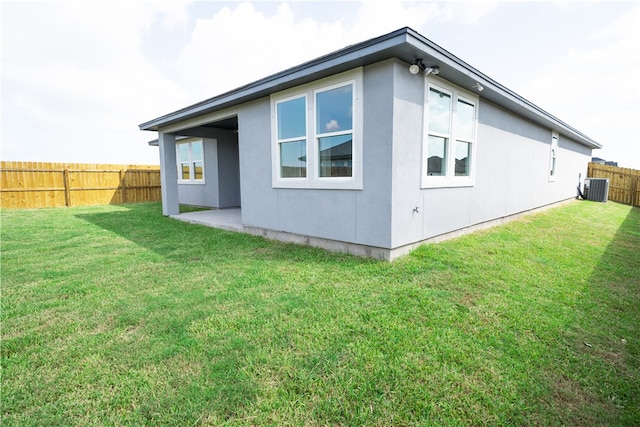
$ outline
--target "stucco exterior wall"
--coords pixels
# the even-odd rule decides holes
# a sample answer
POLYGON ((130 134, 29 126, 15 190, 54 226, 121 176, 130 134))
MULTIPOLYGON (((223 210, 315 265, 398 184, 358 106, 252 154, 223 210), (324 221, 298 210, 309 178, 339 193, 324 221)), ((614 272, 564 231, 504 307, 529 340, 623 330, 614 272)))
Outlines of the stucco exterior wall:
POLYGON ((236 133, 233 131, 223 131, 217 141, 218 198, 218 207, 222 208, 237 207, 241 206, 240 187, 239 148, 236 133))
POLYGON ((204 170, 204 183, 178 183, 178 199, 180 204, 218 208, 236 207, 240 206, 240 179, 237 138, 233 131, 219 130, 217 138, 203 138, 204 170))
POLYGON ((238 139, 241 177, 240 184, 242 215, 242 224, 269 229, 278 229, 277 197, 273 192, 271 183, 270 106, 268 98, 264 98, 242 105, 238 112, 238 126, 239 130, 238 139))
MULTIPOLYGON (((203 138, 204 172, 204 183, 178 183, 178 199, 180 204, 184 204, 197 206, 218 207, 218 202, 219 198, 218 191, 218 169, 217 140, 210 138, 203 138)), ((173 165, 174 169, 178 165, 173 165)))
POLYGON ((548 181, 551 131, 483 100, 479 104, 474 187, 421 188, 422 150, 425 79, 409 74, 403 61, 388 60, 364 68, 364 115, 363 190, 275 189, 271 186, 270 102, 266 98, 244 105, 239 114, 240 167, 242 171, 242 217, 243 225, 384 248, 396 248, 460 229, 526 211, 573 197, 580 173, 584 175, 592 151, 560 134, 556 181, 548 181))
POLYGON ((411 240, 423 236, 423 226, 425 213, 422 193, 420 189, 421 179, 424 90, 424 80, 421 74, 413 75, 408 72, 406 64, 399 61, 393 64, 394 73, 393 78, 394 97, 393 102, 393 151, 392 180, 393 188, 390 202, 392 209, 392 248, 402 245, 411 240))
POLYGON ((244 225, 372 246, 389 247, 391 240, 390 218, 391 162, 393 101, 393 68, 391 62, 387 61, 364 68, 363 78, 364 92, 364 107, 363 190, 336 190, 272 188, 271 171, 271 115, 269 98, 265 98, 243 105, 238 114, 240 156, 242 208, 242 221, 244 225))
POLYGON ((474 225, 508 216, 575 197, 579 172, 584 178, 591 150, 560 134, 556 181, 550 181, 548 176, 552 131, 496 106, 480 98, 475 163, 475 184, 470 187, 437 188, 421 189, 422 134, 425 85, 423 79, 415 79, 398 63, 394 79, 394 126, 392 216, 392 247, 398 247, 474 225))

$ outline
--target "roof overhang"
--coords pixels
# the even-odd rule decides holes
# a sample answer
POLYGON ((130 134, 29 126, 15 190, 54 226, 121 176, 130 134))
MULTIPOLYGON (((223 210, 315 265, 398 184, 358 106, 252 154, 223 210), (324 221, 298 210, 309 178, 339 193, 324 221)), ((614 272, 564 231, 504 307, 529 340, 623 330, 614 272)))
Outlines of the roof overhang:
POLYGON ((391 33, 353 45, 267 77, 198 103, 138 125, 141 130, 157 131, 179 122, 239 105, 290 88, 358 67, 364 66, 392 58, 396 58, 410 64, 421 57, 427 66, 436 65, 440 68, 439 76, 463 88, 471 89, 474 84, 479 83, 484 87, 480 98, 486 100, 569 137, 590 148, 602 148, 600 144, 487 76, 410 28, 402 28, 391 33))
MULTIPOLYGON (((148 141, 148 145, 151 146, 159 147, 159 139, 155 138, 157 139, 155 139, 148 141)), ((178 136, 175 139, 176 141, 180 141, 191 138, 190 136, 178 136)))

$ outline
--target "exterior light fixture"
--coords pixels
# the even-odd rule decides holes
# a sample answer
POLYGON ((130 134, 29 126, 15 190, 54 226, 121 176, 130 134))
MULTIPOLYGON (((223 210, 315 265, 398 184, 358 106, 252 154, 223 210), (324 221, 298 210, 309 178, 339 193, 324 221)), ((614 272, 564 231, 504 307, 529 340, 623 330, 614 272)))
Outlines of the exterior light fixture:
POLYGON ((479 92, 483 91, 484 87, 479 83, 476 82, 472 87, 478 91, 479 92))
POLYGON ((410 73, 414 75, 419 73, 420 71, 424 71, 427 75, 431 74, 435 75, 439 74, 439 66, 434 66, 428 67, 423 63, 421 58, 416 58, 414 63, 409 68, 410 73))
POLYGON ((429 74, 438 75, 439 73, 439 67, 437 66, 432 66, 427 68, 426 68, 425 72, 428 76, 429 74))
POLYGON ((423 63, 421 58, 417 58, 414 63, 409 68, 410 73, 414 75, 419 73, 421 70, 425 70, 427 68, 426 67, 423 63))

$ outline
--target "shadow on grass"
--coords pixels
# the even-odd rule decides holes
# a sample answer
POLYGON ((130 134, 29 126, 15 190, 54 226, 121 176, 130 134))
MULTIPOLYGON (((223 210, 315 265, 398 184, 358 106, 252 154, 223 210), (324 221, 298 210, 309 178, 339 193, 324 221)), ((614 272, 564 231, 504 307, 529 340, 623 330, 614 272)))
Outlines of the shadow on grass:
POLYGON ((574 409, 575 420, 584 421, 584 425, 600 424, 604 421, 608 425, 635 425, 640 419, 640 356, 640 289, 640 208, 632 208, 617 231, 588 280, 588 285, 578 302, 580 312, 577 324, 572 332, 569 342, 575 351, 578 377, 561 379, 555 384, 554 397, 565 406, 574 409), (581 419, 581 406, 600 407, 602 419, 581 419), (592 372, 607 372, 606 376, 594 376, 592 372))
POLYGON ((321 249, 310 247, 267 240, 261 237, 193 224, 188 224, 162 215, 160 203, 139 203, 141 204, 119 205, 120 209, 116 211, 77 214, 76 217, 96 225, 173 261, 199 261, 205 258, 220 261, 235 259, 239 262, 246 262, 249 256, 251 260, 273 260, 300 261, 330 264, 339 260, 350 260, 356 264, 377 262, 373 260, 360 258, 345 254, 332 253, 321 249))

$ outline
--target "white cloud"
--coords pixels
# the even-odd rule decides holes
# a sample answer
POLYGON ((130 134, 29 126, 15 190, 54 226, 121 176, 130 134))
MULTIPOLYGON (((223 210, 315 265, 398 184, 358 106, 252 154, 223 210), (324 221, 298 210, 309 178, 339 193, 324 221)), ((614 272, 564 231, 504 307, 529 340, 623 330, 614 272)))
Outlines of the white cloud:
POLYGON ((444 15, 448 21, 457 21, 464 25, 468 25, 475 24, 481 21, 486 15, 494 10, 499 6, 500 2, 483 0, 484 1, 458 1, 448 2, 444 8, 444 15))
POLYGON ((136 130, 137 123, 164 113, 175 100, 179 106, 186 98, 179 88, 160 74, 154 66, 139 54, 141 37, 154 18, 147 5, 139 2, 116 3, 90 2, 52 2, 48 3, 3 3, 2 29, 3 43, 2 61, 3 103, 2 146, 3 158, 21 160, 82 161, 120 162, 130 153, 132 162, 157 162, 157 154, 143 144, 150 136, 136 130))
POLYGON ((452 20, 456 19, 466 22, 478 20, 495 7, 496 2, 462 3, 408 2, 394 0, 390 1, 362 1, 357 12, 352 16, 340 14, 340 2, 326 2, 327 16, 313 19, 296 17, 291 7, 286 3, 281 3, 274 14, 268 15, 260 11, 252 3, 226 4, 213 16, 198 19, 189 42, 182 51, 177 61, 177 68, 185 86, 191 86, 194 102, 215 95, 347 46, 408 26, 417 29, 436 19, 452 20))
POLYGON ((161 16, 161 21, 165 28, 171 29, 177 27, 185 28, 188 22, 188 6, 191 0, 173 0, 169 1, 156 1, 148 5, 152 15, 154 11, 161 16))
POLYGON ((241 3, 232 8, 225 6, 212 17, 197 20, 191 39, 182 51, 177 62, 179 72, 197 94, 199 100, 234 88, 314 58, 344 45, 343 39, 344 31, 339 21, 327 25, 308 19, 297 21, 290 7, 285 3, 279 6, 276 13, 271 16, 266 16, 249 3, 241 3))
POLYGON ((497 2, 491 1, 465 2, 454 1, 444 2, 410 2, 399 0, 390 0, 386 1, 362 1, 361 7, 353 25, 353 33, 358 35, 359 39, 371 38, 404 27, 410 27, 416 30, 423 28, 428 22, 439 21, 454 21, 464 24, 471 24, 478 21, 497 6, 497 2))
POLYGON ((363 1, 354 22, 351 26, 351 31, 358 39, 363 40, 381 35, 398 29, 404 27, 420 28, 430 20, 441 14, 441 6, 434 2, 409 3, 400 1, 375 1, 371 2, 363 1))
POLYGON ((640 16, 640 7, 636 7, 632 12, 626 14, 616 21, 591 34, 584 34, 588 42, 569 50, 563 60, 548 64, 522 90, 524 96, 606 146, 602 151, 595 151, 595 155, 640 169, 640 146, 634 142, 634 135, 640 134, 640 121, 638 115, 638 100, 640 96, 640 85, 636 82, 640 74, 640 40, 639 36, 640 16))
POLYGON ((331 132, 336 131, 340 129, 340 127, 338 123, 335 119, 331 119, 325 126, 325 131, 327 132, 331 132))
MULTIPOLYGON (((315 3, 308 17, 302 17, 306 3, 270 5, 232 2, 196 4, 188 0, 158 2, 3 2, 2 7, 2 158, 20 160, 138 163, 157 162, 157 152, 144 144, 155 135, 138 131, 137 124, 355 43, 407 26, 448 48, 469 46, 466 30, 473 35, 471 46, 487 46, 487 55, 501 55, 486 37, 497 33, 480 29, 488 14, 495 21, 506 10, 500 2, 432 2, 366 1, 346 7, 340 2, 315 3), (206 10, 210 15, 190 16, 206 10)), ((538 76, 517 92, 606 145, 608 149, 638 133, 638 43, 638 7, 634 11, 603 29, 584 35, 590 42, 577 45, 561 60, 535 71, 538 76)), ((508 60, 501 63, 507 76, 515 75, 508 60)))

